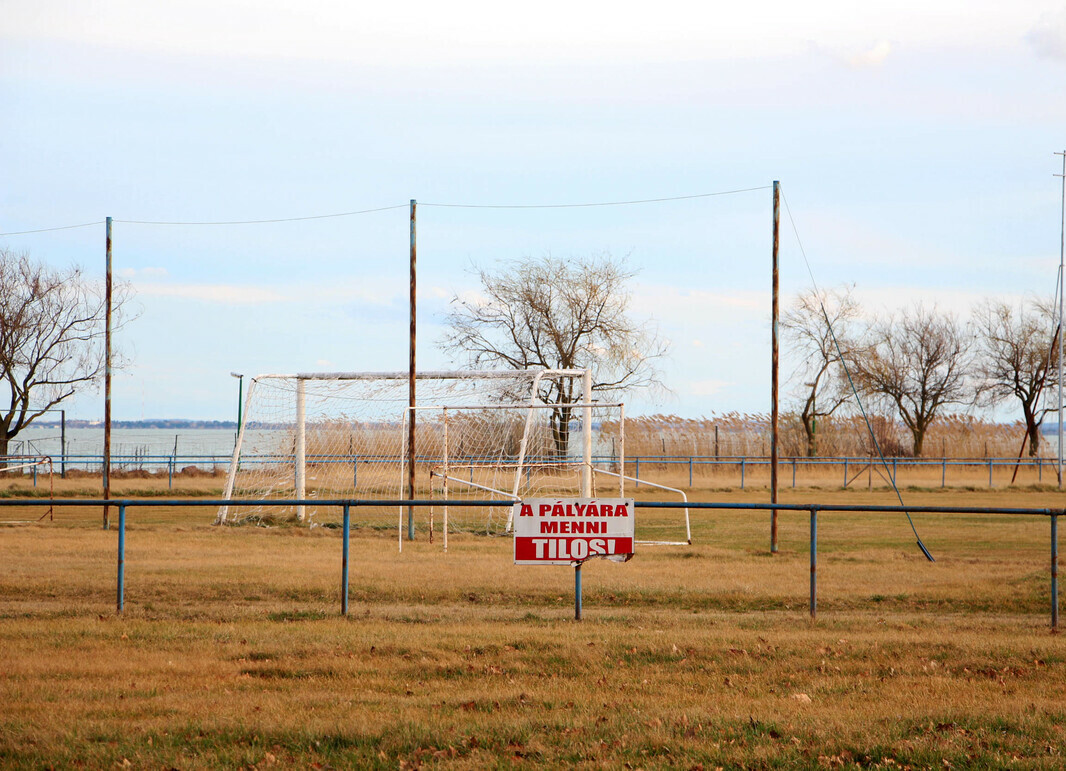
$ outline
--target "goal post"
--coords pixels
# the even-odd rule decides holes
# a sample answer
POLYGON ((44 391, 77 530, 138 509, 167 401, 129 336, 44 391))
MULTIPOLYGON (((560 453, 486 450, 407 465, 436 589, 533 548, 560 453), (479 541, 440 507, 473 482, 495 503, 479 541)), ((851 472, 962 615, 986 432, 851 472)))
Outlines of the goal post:
MULTIPOLYGON (((417 414, 422 426, 440 437, 438 458, 422 458, 430 466, 431 494, 446 501, 481 493, 481 497, 515 500, 552 494, 592 498, 596 493, 593 482, 595 437, 610 435, 611 447, 599 461, 624 468, 624 404, 620 402, 600 402, 584 401, 562 405, 533 401, 525 404, 441 405, 420 405, 406 410, 404 426, 412 413, 417 414), (560 437, 549 416, 562 410, 565 414, 559 419, 567 421, 567 438, 560 437)), ((511 533, 513 509, 507 506, 503 527, 494 529, 491 517, 478 528, 484 532, 511 533)), ((442 535, 445 539, 455 523, 447 506, 443 506, 442 535)), ((619 495, 623 494, 625 478, 619 474, 617 480, 619 495)), ((402 512, 399 524, 402 539, 402 512)), ((470 529, 462 524, 457 529, 470 529)))
MULTIPOLYGON (((406 438, 393 429, 406 420, 408 372, 325 372, 321 373, 265 374, 251 378, 223 495, 224 499, 315 498, 406 498, 406 492, 389 470, 405 463, 406 438)), ((527 370, 489 370, 419 372, 419 402, 438 406, 527 404, 546 401, 553 392, 577 393, 592 382, 586 370, 531 369, 527 370)), ((244 507, 221 506, 216 517, 217 524, 260 513, 244 507)), ((300 521, 310 520, 314 508, 301 505, 283 513, 300 521)), ((423 456, 422 438, 416 438, 419 457, 423 456)))
MULTIPOLYGON (((336 524, 339 507, 321 508, 310 503, 315 500, 382 500, 382 506, 361 506, 362 525, 389 531, 398 508, 402 549, 404 507, 396 507, 395 500, 408 500, 407 479, 413 469, 416 473, 415 498, 426 500, 512 500, 542 496, 591 497, 607 494, 625 497, 627 487, 651 493, 662 486, 626 476, 625 411, 623 403, 591 400, 591 375, 585 370, 497 370, 419 373, 419 405, 409 406, 408 375, 403 372, 268 374, 249 379, 243 413, 223 492, 224 500, 279 501, 255 506, 220 506, 215 520, 219 524, 248 520, 264 524, 287 520, 317 524, 336 524), (409 460, 408 428, 417 422, 415 466, 409 460), (560 404, 560 392, 572 400, 560 404)), ((509 535, 512 507, 432 507, 417 525, 431 536, 460 532, 509 535), (436 512, 444 515, 444 528, 434 518, 436 512)), ((637 534, 640 543, 689 543, 688 510, 682 522, 676 510, 642 514, 637 534)), ((654 495, 685 498, 682 492, 665 488, 654 495)))

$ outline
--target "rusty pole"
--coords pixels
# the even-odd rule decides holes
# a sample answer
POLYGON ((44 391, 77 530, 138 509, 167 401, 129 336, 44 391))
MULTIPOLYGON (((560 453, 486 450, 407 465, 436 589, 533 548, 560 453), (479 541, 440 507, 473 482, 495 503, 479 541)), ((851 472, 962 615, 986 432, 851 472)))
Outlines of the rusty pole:
MULTIPOLYGON (((105 500, 110 498, 111 432, 111 389, 112 365, 112 217, 108 216, 106 220, 106 270, 105 293, 105 372, 104 395, 104 433, 102 473, 103 496, 105 500)), ((103 510, 103 529, 109 529, 109 506, 105 504, 103 510)))
MULTIPOLYGON (((408 500, 415 499, 415 459, 416 455, 415 438, 415 425, 416 413, 414 409, 416 402, 416 256, 417 252, 416 241, 416 199, 410 199, 410 329, 409 352, 409 401, 408 430, 408 500)), ((414 540, 414 524, 413 507, 409 506, 407 511, 408 525, 408 540, 414 540)))
MULTIPOLYGON (((1060 234, 1060 260, 1058 278, 1059 288, 1058 329, 1063 330, 1064 296, 1066 292, 1063 286, 1063 281, 1066 276, 1064 272, 1066 264, 1066 150, 1055 154, 1063 156, 1063 173, 1059 175, 1062 179, 1062 208, 1060 234)), ((1063 339, 1066 335, 1059 335, 1057 354, 1058 384, 1057 395, 1058 399, 1057 462, 1057 479, 1059 490, 1063 488, 1063 444, 1064 438, 1063 421, 1063 339)))
MULTIPOLYGON (((778 330, 779 304, 779 242, 780 198, 779 181, 774 180, 773 185, 773 226, 772 249, 772 345, 771 368, 771 426, 770 473, 771 503, 775 505, 778 501, 778 458, 779 398, 778 388, 779 372, 779 353, 778 330)), ((771 512, 771 553, 778 553, 778 530, 777 513, 776 509, 771 512)))

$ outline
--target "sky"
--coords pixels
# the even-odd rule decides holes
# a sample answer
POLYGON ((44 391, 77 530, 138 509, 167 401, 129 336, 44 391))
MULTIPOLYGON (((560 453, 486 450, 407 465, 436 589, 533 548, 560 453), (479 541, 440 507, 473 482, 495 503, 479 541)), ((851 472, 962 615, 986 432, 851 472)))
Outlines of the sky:
MULTIPOLYGON (((224 0, 146 3, 118 0, 0 0, 0 234, 92 222, 71 230, 0 236, 0 245, 56 266, 77 264, 102 281, 105 216, 114 217, 114 269, 134 289, 133 318, 115 340, 131 362, 114 379, 113 418, 235 419, 237 385, 229 372, 400 371, 407 369, 408 202, 418 199, 419 369, 455 367, 438 345, 450 300, 476 294, 475 270, 526 257, 614 255, 634 270, 630 309, 672 343, 661 369, 667 392, 626 397, 634 412, 693 416, 770 410, 771 182, 779 179, 788 208, 782 219, 781 288, 784 305, 801 290, 850 284, 871 316, 921 302, 964 316, 986 296, 1017 302, 1054 293, 1060 246, 1062 150, 1066 149, 1066 7, 1060 2, 757 2, 728 5, 690 2, 386 3, 224 0), (456 208, 433 204, 522 205, 595 203, 695 196, 737 190, 746 192, 622 206, 528 209, 456 208), (344 217, 244 225, 147 225, 142 222, 226 222, 304 217, 385 208, 344 217)), ((101 418, 102 395, 84 393, 68 406, 75 417, 101 418)), ((796 358, 784 350, 785 397, 796 358)))

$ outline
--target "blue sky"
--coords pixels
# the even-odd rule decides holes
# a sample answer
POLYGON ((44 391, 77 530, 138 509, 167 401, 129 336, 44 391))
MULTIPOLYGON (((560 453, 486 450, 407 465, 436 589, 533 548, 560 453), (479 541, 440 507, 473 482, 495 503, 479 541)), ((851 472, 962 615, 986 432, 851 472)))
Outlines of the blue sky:
MULTIPOLYGON (((285 218, 420 203, 535 204, 645 199, 765 186, 780 179, 819 285, 852 284, 871 313, 923 300, 964 315, 982 297, 1052 294, 1058 260, 1061 161, 1051 153, 1066 149, 1066 11, 1061 2, 806 3, 758 2, 726 10, 704 3, 539 3, 535 8, 483 2, 379 4, 224 1, 154 2, 4 2, 0 34, 0 233, 98 221, 98 227, 0 238, 0 244, 61 266, 73 262, 103 272, 103 217, 115 217, 115 270, 134 284, 139 315, 117 341, 133 360, 115 382, 114 417, 232 417, 236 388, 229 371, 402 370, 407 366, 407 209, 340 218, 253 226, 145 226, 122 220, 204 221, 285 218)), ((639 275, 633 285, 633 314, 653 321, 673 345, 662 375, 672 395, 629 398, 635 411, 692 415, 769 409, 770 190, 628 207, 533 210, 419 208, 420 367, 449 366, 435 345, 449 298, 477 289, 469 267, 533 255, 623 254, 639 275)), ((786 298, 811 285, 786 217, 782 241, 782 289, 786 298)), ((72 408, 82 418, 102 415, 100 395, 86 394, 72 408)))

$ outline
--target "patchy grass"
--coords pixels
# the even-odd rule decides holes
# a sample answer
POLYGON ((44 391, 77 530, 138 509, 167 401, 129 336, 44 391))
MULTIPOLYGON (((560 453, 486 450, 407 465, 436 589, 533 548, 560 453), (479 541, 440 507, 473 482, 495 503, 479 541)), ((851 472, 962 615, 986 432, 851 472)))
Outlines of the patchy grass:
MULTIPOLYGON (((419 767, 549 766, 674 768, 755 767, 1063 767, 1066 736, 1066 647, 1048 628, 1048 526, 1045 520, 968 515, 915 517, 937 563, 926 562, 902 517, 823 513, 819 522, 819 618, 808 619, 807 515, 781 515, 781 552, 767 557, 769 515, 739 511, 695 514, 693 546, 642 549, 630 564, 589 563, 583 574, 585 622, 573 622, 572 570, 512 566, 508 539, 453 537, 448 555, 422 537, 397 553, 395 531, 357 529, 351 542, 351 614, 339 617, 340 533, 330 528, 213 528, 210 509, 130 509, 128 517, 125 615, 114 614, 116 533, 101 531, 98 509, 61 509, 53 522, 0 530, 0 767, 83 767, 419 767)), ((1026 492, 915 493, 911 504, 1047 506, 1060 494, 1041 490, 1026 492)), ((791 501, 880 502, 884 494, 797 492, 791 501)))

